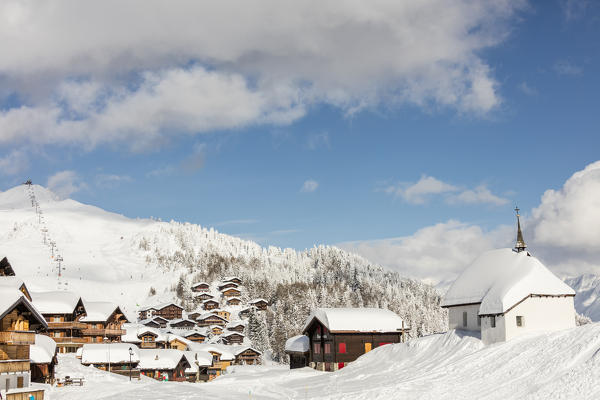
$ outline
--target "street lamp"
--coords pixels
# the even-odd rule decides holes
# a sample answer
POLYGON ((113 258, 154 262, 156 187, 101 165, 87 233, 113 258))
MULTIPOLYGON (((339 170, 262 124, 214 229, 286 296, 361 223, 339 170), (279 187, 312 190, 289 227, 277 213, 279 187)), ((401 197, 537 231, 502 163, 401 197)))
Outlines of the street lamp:
POLYGON ((129 354, 130 360, 129 367, 129 379, 131 383, 132 377, 132 372, 131 368, 133 352, 132 347, 129 347, 129 354))

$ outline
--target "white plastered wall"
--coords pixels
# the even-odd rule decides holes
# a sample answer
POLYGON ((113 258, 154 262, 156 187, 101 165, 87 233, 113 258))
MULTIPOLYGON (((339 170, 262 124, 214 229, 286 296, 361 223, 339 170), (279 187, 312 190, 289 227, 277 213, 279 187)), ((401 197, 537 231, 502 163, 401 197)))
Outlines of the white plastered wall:
POLYGON ((481 328, 478 324, 478 316, 480 304, 474 304, 472 305, 467 305, 451 307, 448 308, 449 326, 450 330, 454 329, 474 331, 481 331, 481 328), (463 326, 463 312, 467 312, 467 326, 463 326))
POLYGON ((482 330, 481 338, 484 344, 488 344, 505 341, 506 339, 505 319, 503 315, 495 316, 495 327, 491 326, 492 321, 492 317, 488 316, 484 316, 481 318, 482 330))
POLYGON ((528 298, 505 314, 506 324, 506 340, 528 333, 539 332, 551 332, 575 327, 575 317, 574 300, 572 296, 564 297, 535 297, 528 298), (523 327, 518 327, 516 321, 516 316, 523 316, 523 327))

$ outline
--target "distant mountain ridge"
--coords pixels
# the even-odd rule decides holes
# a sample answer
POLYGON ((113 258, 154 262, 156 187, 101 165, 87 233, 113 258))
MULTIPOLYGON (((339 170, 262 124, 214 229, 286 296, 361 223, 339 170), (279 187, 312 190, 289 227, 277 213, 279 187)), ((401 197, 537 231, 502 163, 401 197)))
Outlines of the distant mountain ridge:
POLYGON ((592 274, 584 274, 579 276, 565 279, 565 282, 574 289, 577 293, 575 297, 575 305, 577 312, 588 317, 594 321, 600 321, 600 276, 592 274))

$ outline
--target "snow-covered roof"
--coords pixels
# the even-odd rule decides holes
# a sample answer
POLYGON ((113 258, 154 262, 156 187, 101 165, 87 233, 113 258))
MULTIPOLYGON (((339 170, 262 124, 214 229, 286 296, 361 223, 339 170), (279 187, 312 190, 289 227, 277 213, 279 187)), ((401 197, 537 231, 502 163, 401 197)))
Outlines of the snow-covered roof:
POLYGON ((242 300, 238 297, 234 297, 236 296, 232 297, 231 297, 227 299, 227 302, 229 302, 233 300, 237 300, 240 301, 242 300))
POLYGON ((184 308, 175 303, 171 302, 166 302, 168 303, 163 303, 144 307, 139 310, 140 311, 156 310, 158 311, 164 309, 164 308, 172 305, 178 308, 182 309, 184 308))
POLYGON ((210 286, 210 284, 206 282, 197 282, 191 285, 192 289, 194 287, 196 287, 201 285, 210 286))
POLYGON ((73 313, 78 303, 81 299, 81 297, 73 292, 65 291, 52 291, 48 292, 34 292, 30 293, 33 300, 33 303, 40 313, 45 314, 69 314, 73 313))
POLYGON ((18 289, 23 285, 24 285, 24 281, 20 278, 16 276, 0 276, 0 287, 6 287, 18 289))
POLYGON ((169 320, 169 325, 175 325, 182 322, 188 322, 195 325, 196 322, 190 319, 175 319, 170 321, 169 320))
POLYGON ((218 303, 218 301, 212 299, 209 299, 205 300, 201 303, 204 304, 208 303, 210 302, 219 304, 218 303))
POLYGON ((110 317, 119 307, 117 304, 110 302, 92 302, 84 301, 84 306, 86 310, 86 316, 82 317, 81 320, 83 322, 106 322, 110 317))
POLYGON ((225 292, 235 290, 233 291, 242 292, 236 287, 230 287, 226 288, 220 289, 220 292, 223 293, 225 292))
POLYGON ((38 321, 42 326, 47 327, 47 322, 36 307, 30 302, 20 290, 8 287, 0 287, 0 319, 2 318, 16 307, 21 304, 31 312, 33 317, 38 320, 38 321))
POLYGON ((46 364, 51 363, 54 356, 56 352, 56 342, 51 338, 45 335, 35 334, 35 344, 30 346, 30 358, 32 363, 37 364, 46 364))
POLYGON ((140 359, 140 354, 141 350, 134 344, 128 343, 112 343, 108 344, 84 344, 81 357, 81 364, 106 364, 110 361, 112 363, 130 363, 130 354, 129 349, 131 348, 133 353, 131 357, 131 363, 137 363, 140 359))
POLYGON ((308 336, 302 335, 298 335, 288 339, 285 344, 285 352, 295 352, 304 353, 309 351, 310 347, 310 341, 308 336))
POLYGON ((241 278, 240 278, 236 276, 231 276, 227 277, 224 277, 221 281, 226 283, 231 281, 235 279, 237 279, 241 281, 241 278))
POLYGON ((190 336, 197 335, 206 336, 206 331, 195 330, 191 330, 182 334, 181 336, 186 337, 186 338, 190 336))
POLYGON ((318 319, 330 332, 395 332, 403 329, 403 320, 398 315, 391 311, 386 309, 372 308, 316 308, 308 318, 303 329, 304 332, 309 326, 313 319, 318 319))
POLYGON ((196 373, 198 369, 198 366, 203 367, 208 367, 212 366, 212 354, 206 351, 183 351, 184 355, 191 366, 184 371, 187 373, 196 373), (198 362, 198 364, 195 363, 198 362))
POLYGON ((262 352, 250 346, 238 346, 234 351, 235 356, 237 356, 247 350, 251 350, 255 352, 260 355, 262 355, 262 352))
POLYGON ((260 302, 264 302, 268 304, 268 301, 266 299, 262 298, 255 298, 257 299, 253 299, 249 301, 249 304, 255 304, 260 302))
POLYGON ((450 287, 443 300, 442 306, 446 307, 456 305, 481 303, 479 314, 498 314, 503 313, 531 294, 544 295, 575 295, 575 291, 551 272, 537 259, 525 251, 518 252, 505 248, 489 251, 482 254, 468 267, 461 274, 450 287))
POLYGON ((231 322, 226 325, 227 328, 231 328, 239 326, 244 326, 244 328, 247 324, 247 321, 243 320, 239 320, 231 322))
POLYGON ((176 349, 140 349, 139 352, 140 361, 137 367, 142 370, 168 370, 175 369, 183 357, 184 359, 184 352, 176 349))
POLYGON ((224 332, 221 336, 225 338, 235 335, 242 336, 240 337, 245 337, 245 335, 241 333, 233 331, 234 332, 228 331, 230 332, 224 332))
POLYGON ((208 343, 203 343, 194 345, 194 350, 200 351, 213 352, 220 354, 220 360, 225 361, 230 361, 235 359, 234 354, 230 350, 234 347, 232 346, 223 345, 208 343))
POLYGON ((207 313, 200 316, 195 320, 200 321, 202 321, 210 317, 215 317, 220 319, 224 321, 225 323, 228 320, 216 314, 211 313, 207 313))
POLYGON ((197 293, 193 293, 193 296, 195 297, 206 296, 210 296, 208 297, 213 298, 215 297, 211 294, 206 292, 199 292, 197 293))
POLYGON ((121 341, 129 343, 140 343, 141 341, 138 335, 138 331, 142 328, 147 328, 146 326, 138 324, 130 323, 126 323, 122 325, 121 329, 125 330, 125 334, 121 336, 121 341))

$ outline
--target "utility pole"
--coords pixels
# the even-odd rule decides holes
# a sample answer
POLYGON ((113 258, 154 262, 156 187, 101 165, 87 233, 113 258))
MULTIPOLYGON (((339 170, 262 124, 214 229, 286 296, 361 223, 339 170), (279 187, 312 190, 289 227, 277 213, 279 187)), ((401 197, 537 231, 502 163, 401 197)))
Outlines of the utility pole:
POLYGON ((62 256, 58 255, 56 259, 54 260, 58 262, 58 276, 60 277, 62 276, 61 269, 62 271, 61 262, 65 260, 63 260, 62 256))

